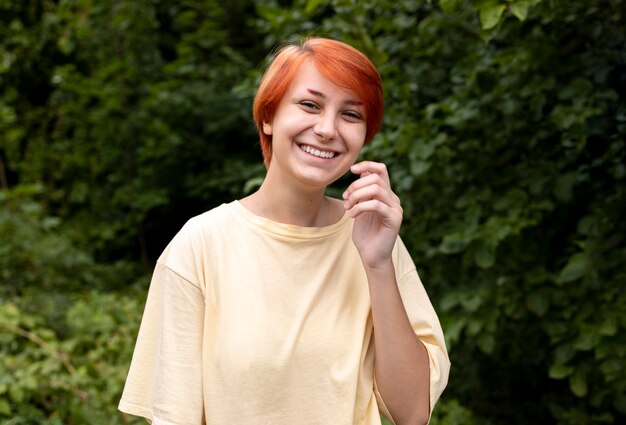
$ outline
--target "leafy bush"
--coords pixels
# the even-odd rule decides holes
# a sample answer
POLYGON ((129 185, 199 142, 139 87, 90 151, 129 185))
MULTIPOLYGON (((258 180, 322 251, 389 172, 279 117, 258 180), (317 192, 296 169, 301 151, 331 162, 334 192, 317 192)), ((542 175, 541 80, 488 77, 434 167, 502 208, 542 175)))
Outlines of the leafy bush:
POLYGON ((274 1, 260 2, 261 25, 271 43, 306 29, 347 40, 369 54, 381 70, 386 91, 386 116, 383 131, 364 155, 387 163, 406 212, 402 233, 442 318, 453 362, 451 380, 434 420, 470 423, 472 416, 482 423, 592 424, 622 422, 626 414, 625 341, 617 337, 626 328, 626 276, 622 267, 626 254, 623 212, 626 208, 625 159, 626 27, 622 1, 475 1, 451 0, 430 4, 407 1, 378 1, 354 3, 339 0, 298 2, 298 8, 283 8, 274 1))
POLYGON ((0 2, 0 325, 0 413, 11 423, 116 423, 130 420, 114 412, 145 293, 145 276, 166 242, 187 218, 255 187, 263 173, 249 108, 265 53, 283 40, 307 33, 335 36, 365 51, 379 67, 385 84, 386 112, 383 130, 363 155, 387 163, 406 212, 402 232, 443 323, 453 365, 450 384, 433 415, 433 424, 615 424, 626 420, 626 343, 622 337, 626 324, 626 230, 622 215, 626 208, 626 21, 624 0, 445 0, 422 2, 407 0, 305 0, 283 1, 147 0, 0 2))
POLYGON ((42 316, 26 313, 15 304, 6 302, 0 305, 0 345, 3 354, 0 358, 0 417, 5 424, 90 424, 99 423, 116 424, 129 423, 130 419, 116 410, 132 352, 143 305, 137 298, 126 295, 93 292, 76 298, 68 305, 55 306, 64 310, 64 323, 65 333, 61 334, 53 329, 42 316))

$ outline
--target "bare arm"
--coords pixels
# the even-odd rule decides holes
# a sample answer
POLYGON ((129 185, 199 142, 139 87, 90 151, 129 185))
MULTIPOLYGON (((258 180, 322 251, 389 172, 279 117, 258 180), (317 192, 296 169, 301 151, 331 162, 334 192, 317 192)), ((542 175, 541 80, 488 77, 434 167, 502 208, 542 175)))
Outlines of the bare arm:
POLYGON ((415 335, 403 306, 396 283, 393 265, 374 270, 366 268, 371 296, 375 348, 376 352, 375 367, 375 375, 380 393, 397 425, 410 424, 424 424, 428 422, 430 405, 429 364, 428 354, 425 347, 415 335))
POLYGON ((371 299, 375 347, 376 351, 375 374, 379 390, 393 418, 397 425, 414 425, 427 423, 430 409, 429 361, 426 349, 416 336, 412 328, 402 302, 395 277, 395 272, 391 257, 402 219, 402 210, 399 199, 391 189, 385 164, 366 161, 353 165, 352 171, 361 175, 344 193, 345 207, 355 219, 353 240, 361 257, 367 275, 371 299))

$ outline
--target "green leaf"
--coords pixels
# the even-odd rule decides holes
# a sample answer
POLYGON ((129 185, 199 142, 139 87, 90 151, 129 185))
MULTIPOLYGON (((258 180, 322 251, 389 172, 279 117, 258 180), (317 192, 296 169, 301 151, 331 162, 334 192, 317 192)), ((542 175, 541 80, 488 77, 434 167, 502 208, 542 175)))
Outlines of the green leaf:
POLYGON ((579 220, 579 221, 577 225, 577 230, 580 234, 587 235, 590 233, 594 225, 597 220, 597 217, 593 215, 588 215, 579 220))
POLYGON ((11 303, 7 303, 0 306, 0 323, 11 326, 17 326, 20 322, 20 312, 17 306, 11 303))
POLYGON ((576 280, 580 278, 588 271, 589 265, 589 261, 587 256, 583 253, 576 253, 570 257, 569 261, 561 271, 559 275, 559 279, 563 282, 570 282, 576 280))
POLYGON ((443 11, 448 14, 452 14, 457 10, 458 10, 461 0, 440 0, 440 5, 443 11))
POLYGON ((616 319, 612 317, 607 317, 603 322, 598 330, 599 334, 606 336, 614 336, 617 332, 618 328, 616 319))
POLYGON ((440 252, 444 254, 455 254, 464 251, 467 246, 469 242, 466 237, 457 233, 445 235, 442 242, 439 247, 440 252))
POLYGON ((311 15, 317 12, 320 8, 320 7, 326 3, 326 0, 308 0, 306 3, 305 12, 306 14, 311 15))
POLYGON ((14 386, 9 389, 9 393, 11 398, 14 402, 19 403, 24 399, 24 392, 22 388, 15 386, 14 386))
POLYGON ((495 248, 493 244, 486 242, 480 241, 477 246, 474 255, 474 259, 477 265, 482 268, 485 269, 491 268, 495 262, 495 248))
POLYGON ((432 163, 425 161, 420 160, 416 160, 411 163, 410 171, 411 169, 411 174, 414 176, 419 176, 425 174, 430 168, 432 163))
POLYGON ((483 30, 488 30, 496 27, 499 23, 504 11, 506 10, 506 6, 496 1, 490 1, 485 3, 481 6, 479 10, 479 14, 481 25, 483 30))
POLYGON ((530 294, 527 299, 527 304, 529 309, 533 312, 539 316, 543 316, 547 311, 550 304, 546 293, 539 291, 535 291, 530 294))
POLYGON ((599 370, 605 375, 616 375, 622 373, 624 367, 623 362, 616 358, 611 358, 601 363, 599 370))
POLYGON ((562 364, 569 364, 576 353, 573 347, 570 343, 565 343, 559 345, 555 348, 553 352, 555 363, 562 364))
POLYGON ((11 409, 9 402, 5 399, 0 399, 0 415, 10 416, 12 412, 11 409))
POLYGON ((571 375, 573 371, 573 367, 557 363, 551 366, 548 373, 549 377, 553 379, 562 379, 567 377, 571 375))
POLYGON ((264 181, 264 177, 255 177, 246 181, 243 190, 244 193, 250 193, 254 190, 258 189, 264 181))
POLYGON ((574 342, 573 347, 578 350, 582 351, 586 351, 590 350, 594 348, 599 344, 601 337, 594 328, 585 328, 574 342))
POLYGON ((482 300, 479 294, 473 294, 473 295, 461 298, 461 304, 467 312, 474 312, 481 306, 482 302, 482 300))
POLYGON ((446 323, 444 327, 446 331, 444 336, 446 340, 446 344, 452 345, 459 340, 462 332, 466 325, 465 319, 458 319, 450 323, 446 323))
POLYGON ((584 397, 587 393, 588 388, 587 387, 587 383, 586 374, 583 369, 579 368, 574 371, 574 372, 569 379, 569 383, 571 391, 578 397, 584 397))
POLYGON ((477 319, 475 318, 471 318, 468 322, 467 329, 468 335, 473 336, 478 335, 483 328, 483 323, 477 319))
POLYGON ((439 306, 441 310, 445 312, 450 310, 454 307, 459 304, 462 295, 458 292, 450 292, 443 296, 440 302, 439 306))
POLYGON ((524 21, 527 17, 529 8, 530 8, 531 2, 527 0, 521 0, 514 3, 510 5, 510 10, 520 21, 524 21))
POLYGON ((495 346, 495 339, 492 334, 482 333, 477 339, 477 344, 481 351, 487 354, 491 354, 495 346))
POLYGON ((573 189, 575 184, 577 180, 577 174, 573 172, 567 173, 559 177, 556 182, 554 190, 554 193, 558 200, 563 202, 567 202, 571 201, 573 194, 573 189))

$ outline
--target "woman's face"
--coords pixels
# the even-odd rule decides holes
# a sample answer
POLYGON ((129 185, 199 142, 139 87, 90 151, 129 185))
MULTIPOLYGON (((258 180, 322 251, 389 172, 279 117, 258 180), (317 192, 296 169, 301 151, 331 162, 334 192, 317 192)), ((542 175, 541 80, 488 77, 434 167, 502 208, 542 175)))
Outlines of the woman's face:
POLYGON ((272 157, 268 173, 279 173, 290 182, 294 180, 311 188, 324 188, 346 173, 355 161, 364 143, 367 129, 363 104, 353 91, 342 88, 325 78, 316 68, 311 61, 306 61, 301 66, 278 106, 272 122, 263 124, 263 131, 272 137, 272 157))

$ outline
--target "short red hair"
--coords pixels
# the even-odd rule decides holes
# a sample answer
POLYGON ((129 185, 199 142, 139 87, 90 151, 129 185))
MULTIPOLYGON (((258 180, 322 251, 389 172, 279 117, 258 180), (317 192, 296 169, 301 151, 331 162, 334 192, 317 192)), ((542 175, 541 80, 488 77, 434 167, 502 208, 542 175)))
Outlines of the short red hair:
POLYGON ((269 166, 272 154, 272 137, 263 133, 263 123, 271 123, 279 104, 303 62, 310 59, 319 72, 326 78, 338 86, 354 91, 363 103, 367 128, 365 142, 369 143, 380 129, 384 110, 382 84, 381 76, 371 61, 362 53, 353 47, 341 42, 324 38, 304 38, 300 43, 287 45, 277 52, 262 79, 253 103, 253 115, 259 135, 265 166, 269 166))

